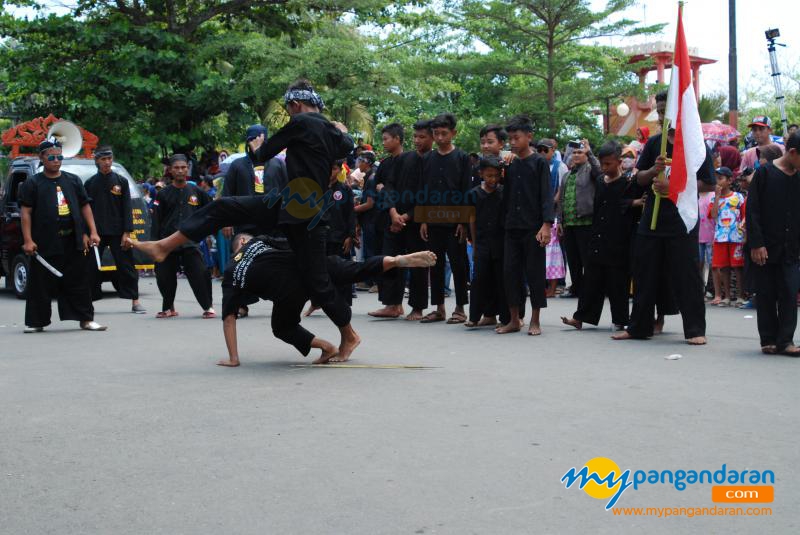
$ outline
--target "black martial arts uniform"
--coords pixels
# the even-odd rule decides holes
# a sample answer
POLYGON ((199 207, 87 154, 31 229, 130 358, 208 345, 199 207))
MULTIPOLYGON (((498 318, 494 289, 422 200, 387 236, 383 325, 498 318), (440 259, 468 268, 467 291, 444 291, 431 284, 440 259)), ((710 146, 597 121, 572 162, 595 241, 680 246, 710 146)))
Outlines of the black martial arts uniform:
MULTIPOLYGON (((650 230, 655 197, 652 188, 648 187, 645 206, 639 225, 634 250, 634 299, 627 331, 633 338, 647 338, 653 335, 653 314, 657 301, 668 302, 670 297, 662 295, 666 288, 671 290, 681 314, 685 339, 705 336, 705 324, 704 283, 697 267, 698 257, 698 227, 696 223, 689 233, 678 212, 676 205, 666 197, 661 199, 659 216, 655 232, 650 230)), ((639 170, 647 170, 653 167, 660 153, 661 133, 649 138, 636 164, 639 170)), ((707 149, 705 161, 697 172, 697 179, 709 185, 715 185, 713 162, 707 149)), ((671 159, 673 147, 671 143, 667 143, 667 157, 671 159)))
MULTIPOLYGON (((121 245, 122 234, 133 232, 133 219, 130 190, 128 180, 112 171, 107 175, 97 173, 86 182, 85 187, 90 198, 96 227, 101 240, 97 250, 102 257, 105 247, 109 247, 116 266, 118 294, 120 298, 135 300, 139 298, 138 287, 138 273, 135 268, 132 249, 124 250, 121 245)), ((94 264, 92 291, 95 298, 101 298, 99 272, 94 264)))
MULTIPOLYGON (((390 231, 391 217, 384 233, 383 255, 394 256, 427 250, 427 246, 420 237, 419 223, 413 220, 418 193, 421 188, 422 166, 424 156, 415 151, 408 151, 394 158, 392 168, 386 182, 382 199, 388 211, 393 208, 401 215, 408 214, 411 218, 399 232, 390 231)), ((413 309, 423 310, 428 307, 428 269, 411 269, 409 285, 409 306, 413 309)), ((400 270, 400 276, 383 279, 383 293, 381 301, 386 306, 402 305, 405 287, 405 270, 400 270)))
POLYGON ((52 299, 57 298, 60 320, 92 321, 94 313, 88 279, 87 256, 84 252, 83 237, 88 231, 80 209, 91 201, 80 179, 71 173, 63 172, 56 180, 48 178, 41 172, 30 177, 21 184, 19 191, 19 201, 21 205, 31 208, 31 236, 37 247, 37 251, 45 260, 62 273, 63 277, 59 278, 52 274, 32 256, 29 265, 30 269, 27 285, 25 316, 25 325, 29 327, 44 327, 50 324, 52 299))
MULTIPOLYGON (((328 240, 326 253, 330 256, 337 256, 349 260, 352 256, 352 249, 344 250, 345 241, 350 237, 352 243, 356 233, 356 219, 354 209, 354 201, 352 189, 345 183, 337 182, 330 187, 331 200, 335 204, 329 209, 330 213, 328 240)), ((352 305, 352 289, 350 285, 340 285, 335 288, 339 295, 343 297, 348 305, 352 305)))
MULTIPOLYGON (((271 316, 271 325, 274 336, 293 346, 303 355, 308 355, 314 335, 301 326, 301 311, 311 296, 301 275, 296 254, 290 250, 280 247, 277 241, 259 237, 246 244, 232 259, 225 271, 222 285, 223 293, 222 318, 236 314, 241 304, 256 296, 274 303, 271 316)), ((379 276, 383 271, 383 256, 375 256, 362 263, 346 260, 337 255, 327 256, 326 268, 335 285, 349 288, 352 283, 379 276)))
MULTIPOLYGON (((197 243, 191 242, 183 245, 168 255, 166 259, 155 266, 157 285, 162 296, 162 311, 172 310, 177 289, 177 272, 181 265, 196 299, 203 310, 208 310, 212 305, 211 282, 209 273, 203 261, 197 243)), ((198 187, 188 183, 181 189, 172 184, 159 191, 156 197, 153 223, 154 227, 153 234, 159 240, 167 237, 178 230, 182 222, 211 202, 210 196, 198 187)), ((212 233, 208 233, 192 239, 200 241, 212 233)))
MULTIPOLYGON (((288 183, 288 177, 285 162, 276 157, 271 159, 264 165, 253 163, 253 158, 248 150, 248 155, 233 161, 225 176, 222 191, 222 197, 260 196, 271 194, 281 193, 288 183)), ((245 232, 252 235, 267 233, 277 237, 282 235, 277 228, 265 229, 259 228, 257 224, 253 223, 243 223, 234 227, 234 234, 245 232)))
POLYGON ((482 315, 494 316, 499 313, 501 323, 507 324, 509 320, 509 311, 505 295, 503 268, 504 232, 503 227, 504 212, 503 207, 503 186, 499 185, 494 192, 487 192, 480 185, 472 189, 476 222, 476 236, 473 236, 474 260, 474 275, 470 289, 470 306, 469 321, 478 322, 482 315))
POLYGON ((520 293, 520 288, 523 284, 523 274, 527 279, 532 309, 536 310, 547 306, 545 291, 546 277, 546 249, 538 243, 536 236, 544 223, 553 223, 554 218, 553 194, 550 188, 550 167, 546 160, 537 154, 533 154, 525 158, 515 158, 505 172, 504 194, 505 230, 504 261, 504 272, 506 297, 509 307, 519 306, 523 299, 520 293))
MULTIPOLYGON (((427 201, 423 203, 429 209, 454 206, 464 207, 469 205, 472 169, 468 154, 455 147, 450 153, 443 155, 435 150, 424 156, 422 172, 422 185, 427 195, 427 201)), ((466 241, 460 241, 456 234, 457 225, 462 224, 468 234, 468 221, 460 222, 442 222, 428 223, 428 248, 437 255, 437 262, 431 269, 431 305, 436 306, 444 304, 445 272, 445 254, 450 263, 457 305, 462 307, 468 303, 466 241)))
POLYGON ((573 316, 576 320, 594 325, 598 324, 601 316, 605 298, 609 299, 613 325, 627 326, 629 319, 628 301, 629 297, 629 259, 631 230, 634 224, 634 214, 632 210, 632 202, 641 197, 642 191, 638 184, 621 177, 610 183, 605 183, 605 176, 595 179, 594 211, 586 265, 584 269, 584 283, 579 298, 577 310, 573 316))
MULTIPOLYGON (((333 162, 347 156, 354 146, 352 138, 339 130, 320 113, 301 113, 292 116, 289 122, 271 137, 255 152, 254 161, 260 163, 268 161, 286 148, 286 165, 290 189, 304 200, 310 199, 312 194, 322 195, 328 187, 333 162)), ((324 213, 314 228, 309 228, 315 218, 303 216, 298 211, 297 201, 291 201, 279 212, 279 223, 298 259, 299 268, 312 294, 314 303, 322 308, 328 317, 340 328, 350 323, 351 310, 343 300, 337 300, 337 296, 326 267, 326 253, 329 214, 324 213)))
POLYGON ((787 175, 770 162, 757 170, 752 180, 748 195, 746 212, 747 241, 751 250, 766 246, 768 256, 766 265, 752 265, 756 287, 757 320, 761 346, 775 345, 779 352, 793 344, 793 337, 797 322, 797 307, 796 300, 800 283, 800 208, 797 203, 800 198, 800 173, 787 175))

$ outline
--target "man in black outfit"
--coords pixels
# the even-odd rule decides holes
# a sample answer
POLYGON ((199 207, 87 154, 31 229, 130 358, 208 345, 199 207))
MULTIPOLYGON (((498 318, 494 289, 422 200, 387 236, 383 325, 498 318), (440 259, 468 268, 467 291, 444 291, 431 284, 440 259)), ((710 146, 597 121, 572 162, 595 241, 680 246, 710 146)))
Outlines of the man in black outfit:
POLYGON ((31 259, 26 296, 25 319, 25 333, 41 332, 50 324, 52 299, 57 297, 60 320, 79 320, 81 330, 102 331, 107 329, 93 321, 94 312, 88 281, 86 265, 88 248, 101 243, 95 227, 89 198, 81 181, 77 176, 61 171, 62 153, 60 145, 53 141, 44 141, 39 146, 39 157, 44 169, 21 183, 19 194, 24 253, 32 257, 40 257, 61 273, 61 278, 51 272, 35 258, 31 259))
MULTIPOLYGON (((653 318, 655 307, 665 283, 673 292, 682 317, 685 340, 691 345, 702 345, 706 343, 705 330, 704 284, 697 266, 698 250, 698 224, 691 229, 687 229, 674 203, 669 200, 669 178, 665 175, 663 179, 658 176, 666 167, 673 150, 674 128, 668 130, 667 158, 660 157, 661 134, 650 137, 641 153, 636 166, 639 171, 635 177, 641 187, 646 188, 647 196, 636 239, 633 262, 634 270, 634 298, 628 329, 611 337, 617 340, 650 338, 654 333, 653 318), (650 229, 655 198, 655 190, 666 197, 661 198, 659 215, 655 231, 650 229)), ((713 191, 716 185, 712 157, 706 148, 706 160, 696 172, 698 192, 713 191)), ((657 112, 662 123, 666 107, 666 91, 656 95, 657 112)))
POLYGON ((504 272, 506 297, 511 317, 506 325, 498 326, 496 333, 503 334, 520 331, 523 325, 520 314, 520 306, 525 296, 519 291, 523 284, 523 276, 527 279, 532 309, 532 316, 527 335, 536 336, 541 335, 540 310, 547 306, 545 291, 546 277, 546 257, 545 248, 550 241, 552 224, 554 220, 553 194, 550 189, 550 169, 546 159, 532 151, 533 129, 530 119, 525 116, 515 116, 506 127, 512 151, 515 157, 505 172, 504 194, 505 232, 504 255, 504 272))
MULTIPOLYGON (((202 317, 206 319, 216 317, 212 304, 210 276, 196 242, 187 242, 158 263, 155 268, 157 285, 162 296, 162 310, 157 314, 156 318, 166 318, 177 316, 174 305, 174 301, 177 288, 177 273, 181 265, 196 299, 204 311, 202 317)), ((202 189, 187 182, 188 166, 188 158, 182 154, 175 154, 170 157, 170 172, 173 179, 171 184, 159 191, 156 197, 153 224, 153 234, 158 240, 174 234, 184 220, 212 201, 202 189)), ((198 239, 205 239, 207 234, 198 239)))
MULTIPOLYGON (((282 192, 288 182, 287 170, 284 161, 276 157, 272 158, 264 164, 256 163, 254 155, 249 146, 245 146, 247 153, 245 157, 239 158, 232 163, 225 175, 222 191, 222 197, 256 196, 261 197, 273 191, 282 192)), ((229 239, 235 234, 241 233, 260 234, 267 232, 266 229, 261 229, 254 223, 245 223, 235 227, 227 227, 222 229, 223 235, 229 239)), ((261 135, 266 136, 268 132, 266 127, 259 125, 248 126, 245 136, 246 142, 250 142, 261 135)), ((270 229, 269 234, 277 237, 282 236, 277 229, 270 229)))
MULTIPOLYGON (((433 136, 430 120, 419 120, 413 126, 413 142, 416 150, 403 152, 394 161, 391 173, 384 189, 382 198, 388 209, 390 220, 389 226, 384 234, 384 254, 391 256, 412 253, 425 250, 426 246, 420 236, 420 224, 414 221, 414 217, 417 195, 421 188, 422 164, 425 156, 431 151, 433 144, 433 136)), ((412 309, 405 319, 409 321, 420 321, 423 317, 423 311, 428 305, 428 269, 415 269, 410 272, 409 293, 409 305, 412 309)), ((382 297, 383 309, 370 314, 379 317, 386 313, 392 318, 398 310, 402 315, 405 284, 405 275, 384 280, 382 297)))
POLYGON ((338 298, 326 267, 326 255, 328 223, 328 215, 317 205, 313 207, 307 204, 312 198, 321 199, 327 190, 333 162, 347 156, 353 148, 353 141, 342 124, 329 122, 321 113, 325 104, 307 80, 299 80, 288 87, 283 99, 290 117, 290 121, 266 141, 262 134, 249 143, 257 163, 266 162, 285 149, 287 171, 292 198, 284 200, 279 216, 279 223, 299 261, 300 270, 312 296, 312 303, 319 306, 340 330, 342 340, 339 349, 339 358, 347 360, 361 340, 350 324, 351 310, 343 299, 338 298))
POLYGON ((428 215, 433 214, 434 218, 425 217, 420 227, 420 235, 437 257, 437 262, 431 271, 431 304, 437 308, 422 319, 422 323, 445 321, 444 293, 445 283, 445 254, 450 263, 456 297, 456 308, 446 323, 451 324, 463 323, 468 320, 464 308, 468 302, 466 242, 468 221, 451 221, 446 214, 454 207, 464 208, 471 205, 469 192, 472 179, 472 168, 468 154, 453 145, 453 140, 457 133, 455 116, 447 113, 436 116, 431 122, 436 149, 424 157, 422 171, 422 185, 428 197, 424 211, 428 215), (443 218, 438 217, 441 212, 445 214, 443 218))
MULTIPOLYGON (((133 219, 130 189, 127 179, 113 171, 113 152, 110 146, 101 146, 96 149, 94 156, 98 172, 85 182, 85 188, 90 198, 96 225, 101 239, 97 249, 101 257, 106 247, 110 248, 115 263, 117 276, 117 290, 120 298, 132 300, 132 313, 143 314, 147 312, 139 301, 138 284, 138 273, 135 268, 132 252, 126 242, 133 230, 133 219)), ((100 299, 100 271, 95 268, 92 292, 100 299)))
POLYGON ((792 341, 797 322, 797 308, 796 299, 800 285, 800 210, 796 202, 800 196, 800 133, 795 132, 788 139, 784 156, 764 165, 756 171, 749 188, 746 211, 747 238, 750 249, 756 287, 756 303, 758 328, 762 352, 766 354, 779 353, 795 357, 800 356, 800 350, 792 341))

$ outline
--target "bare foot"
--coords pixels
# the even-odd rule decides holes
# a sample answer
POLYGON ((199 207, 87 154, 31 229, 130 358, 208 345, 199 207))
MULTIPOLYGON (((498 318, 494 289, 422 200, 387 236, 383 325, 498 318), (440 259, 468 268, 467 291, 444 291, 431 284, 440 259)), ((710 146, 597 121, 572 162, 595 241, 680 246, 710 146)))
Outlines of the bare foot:
POLYGON ((623 331, 618 333, 611 336, 611 339, 616 340, 626 340, 633 339, 633 338, 627 331, 623 331))
POLYGON ((148 256, 156 263, 163 262, 168 255, 167 251, 156 241, 136 241, 128 239, 131 246, 148 256))
POLYGON ((240 365, 240 361, 237 359, 225 359, 217 362, 218 367, 219 366, 226 367, 237 367, 240 365))
POLYGON ((542 334, 542 331, 539 323, 534 323, 532 321, 528 330, 528 335, 531 336, 538 336, 542 334))
POLYGON ((317 307, 311 304, 310 303, 308 309, 304 312, 304 317, 309 317, 317 310, 319 310, 319 307, 317 307))
POLYGON ((384 308, 374 311, 368 313, 369 316, 380 318, 398 318, 404 314, 404 311, 401 304, 398 306, 385 306, 384 308))
POLYGON ((689 345, 704 345, 708 342, 707 341, 705 336, 700 336, 696 337, 693 337, 686 340, 689 345))
POLYGON ((323 348, 321 355, 317 359, 313 361, 313 364, 327 364, 330 360, 338 355, 338 350, 332 345, 328 348, 323 348))
POLYGON ((419 321, 423 318, 423 314, 422 311, 418 310, 413 310, 406 316, 405 320, 410 321, 419 321))
POLYGON ((398 266, 402 268, 427 267, 433 267, 436 263, 436 255, 430 251, 422 251, 404 255, 398 256, 397 259, 398 266))
POLYGON ((562 322, 566 325, 571 326, 579 330, 583 329, 582 328, 582 322, 574 319, 574 318, 561 317, 562 322))
POLYGON ((339 347, 339 351, 337 355, 329 359, 329 362, 344 362, 348 361, 354 351, 360 343, 361 339, 355 331, 351 329, 350 333, 343 335, 341 343, 339 347))
POLYGON ((517 321, 511 320, 508 324, 500 326, 494 331, 498 334, 504 334, 518 332, 522 329, 522 321, 517 321))
POLYGON ((477 327, 489 326, 493 326, 497 325, 497 320, 493 317, 489 317, 485 316, 477 323, 477 327))

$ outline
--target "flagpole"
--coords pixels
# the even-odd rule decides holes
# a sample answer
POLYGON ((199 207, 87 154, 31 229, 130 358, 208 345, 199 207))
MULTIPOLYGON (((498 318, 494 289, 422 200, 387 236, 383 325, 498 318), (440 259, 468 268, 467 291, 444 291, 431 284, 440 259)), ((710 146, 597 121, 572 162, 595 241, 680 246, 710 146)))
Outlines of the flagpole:
MULTIPOLYGON (((656 191, 653 186, 653 192, 655 196, 650 228, 651 231, 655 231, 659 215, 661 200, 663 195, 656 191)), ((666 158, 669 123, 668 115, 665 109, 665 115, 662 126, 662 133, 660 151, 660 156, 666 158)), ((682 18, 683 1, 679 1, 679 19, 682 18)), ((661 171, 656 179, 660 180, 664 180, 665 171, 661 171)), ((675 51, 673 48, 673 70, 675 61, 675 51)), ((676 37, 675 41, 677 44, 677 34, 678 30, 676 27, 676 37)), ((668 95, 667 103, 672 100, 668 95)), ((671 78, 670 91, 672 90, 672 80, 671 78)))

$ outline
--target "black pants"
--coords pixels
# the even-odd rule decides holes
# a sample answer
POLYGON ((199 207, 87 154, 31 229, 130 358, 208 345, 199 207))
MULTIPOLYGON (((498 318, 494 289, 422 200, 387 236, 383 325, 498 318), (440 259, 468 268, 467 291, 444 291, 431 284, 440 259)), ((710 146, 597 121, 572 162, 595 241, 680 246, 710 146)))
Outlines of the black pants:
POLYGON ((445 254, 449 260, 452 273, 457 305, 462 306, 468 304, 466 243, 460 243, 458 238, 455 234, 456 226, 432 226, 428 225, 428 248, 437 255, 437 262, 431 269, 431 305, 436 306, 444 304, 445 270, 445 254))
MULTIPOLYGON (((410 221, 400 232, 394 233, 387 228, 384 233, 383 248, 383 256, 394 256, 421 251, 427 249, 419 234, 419 225, 410 221)), ((425 309, 428 305, 428 278, 429 268, 415 268, 410 270, 409 305, 412 309, 425 309)), ((399 269, 397 276, 383 277, 383 293, 381 301, 386 306, 401 305, 403 301, 407 269, 399 269)))
POLYGON ((52 274, 32 256, 29 261, 29 275, 27 286, 25 317, 25 325, 29 327, 45 327, 51 323, 51 300, 56 297, 60 320, 93 321, 94 313, 88 279, 87 261, 88 257, 81 251, 75 250, 75 237, 70 235, 61 239, 64 253, 59 255, 47 256, 43 258, 64 275, 60 279, 52 274))
POLYGON ((277 227, 280 202, 278 202, 270 209, 265 196, 239 196, 235 197, 224 197, 214 201, 203 207, 181 223, 179 228, 180 232, 195 242, 199 242, 225 227, 234 226, 250 225, 258 228, 260 232, 267 232, 277 227))
MULTIPOLYGON (((106 248, 109 247, 116 266, 117 293, 119 297, 125 299, 137 300, 139 298, 138 287, 138 273, 135 268, 132 249, 123 250, 121 246, 121 235, 102 235, 100 243, 98 247, 98 252, 101 258, 106 248)), ((93 279, 93 293, 100 298, 100 272, 96 267, 96 262, 94 262, 93 279)))
MULTIPOLYGON (((301 326, 301 314, 308 295, 304 292, 274 303, 271 320, 271 327, 274 335, 279 339, 293 346, 303 355, 308 355, 314 335, 301 326)), ((360 282, 380 275, 383 270, 383 256, 375 256, 362 263, 349 260, 339 257, 328 257, 328 268, 332 282, 338 287, 345 287, 350 294, 350 286, 355 282, 360 282)), ((256 280, 262 277, 270 277, 274 275, 262 263, 261 268, 256 272, 247 274, 248 280, 256 280)), ((254 263, 250 269, 254 270, 259 264, 254 263)))
POLYGON ((508 324, 510 316, 505 294, 502 250, 496 251, 494 255, 489 251, 483 252, 484 247, 480 247, 474 258, 474 275, 470 289, 470 298, 469 321, 478 322, 483 315, 492 316, 499 314, 500 323, 508 324))
POLYGON ((580 297, 583 285, 584 271, 589 259, 589 246, 591 235, 591 225, 583 226, 564 226, 563 236, 560 241, 566 254, 568 267, 572 284, 572 293, 580 297))
POLYGON ((598 326, 606 297, 608 297, 611 309, 612 321, 613 325, 627 325, 629 321, 628 299, 629 269, 627 264, 616 266, 602 265, 591 261, 584 268, 583 288, 579 298, 577 310, 573 316, 576 320, 598 326))
POLYGON ((653 335, 653 315, 657 301, 670 301, 670 294, 664 295, 665 288, 669 288, 681 313, 685 338, 704 336, 706 328, 702 278, 697 268, 698 258, 697 233, 693 233, 666 237, 638 235, 636 239, 636 248, 634 254, 634 283, 635 291, 628 332, 633 338, 647 338, 653 335))
POLYGON ((800 266, 797 262, 789 263, 780 262, 767 264, 763 266, 751 264, 756 286, 756 303, 758 331, 760 336, 761 346, 775 345, 780 352, 793 343, 793 337, 797 322, 797 306, 796 302, 798 290, 800 286, 800 266))
POLYGON ((173 251, 163 262, 156 264, 155 269, 157 286, 162 296, 162 311, 174 309, 174 302, 177 289, 177 273, 181 265, 197 301, 204 311, 212 307, 212 297, 210 289, 210 276, 198 247, 186 247, 173 251))
POLYGON ((337 327, 343 327, 349 324, 351 320, 351 310, 342 297, 338 295, 332 282, 327 267, 327 225, 318 225, 309 230, 307 222, 298 223, 281 225, 281 229, 285 234, 292 249, 296 254, 301 276, 310 293, 312 303, 322 308, 325 313, 337 327))
POLYGON ((519 292, 524 283, 523 278, 527 279, 530 296, 530 302, 533 310, 547 307, 545 291, 546 279, 546 250, 538 242, 536 238, 537 230, 531 230, 509 229, 505 233, 503 271, 504 271, 506 299, 509 307, 520 307, 524 300, 524 293, 519 292))

